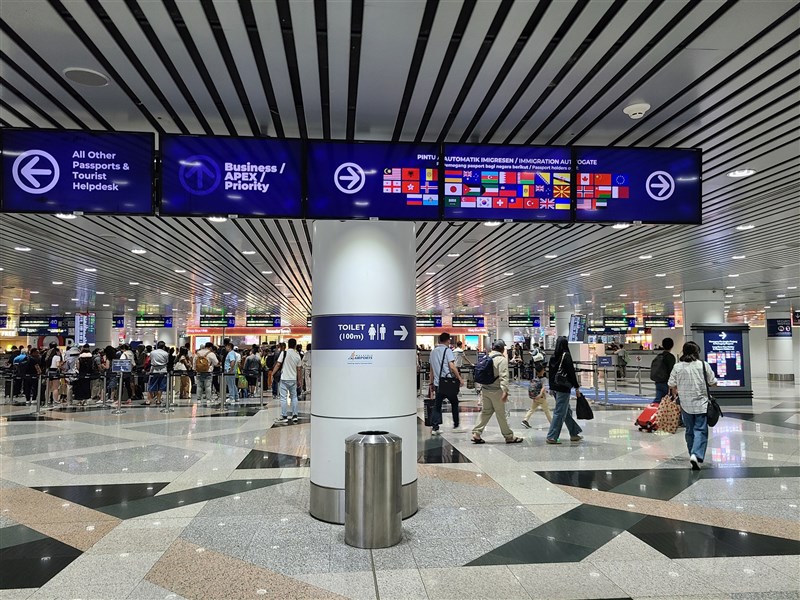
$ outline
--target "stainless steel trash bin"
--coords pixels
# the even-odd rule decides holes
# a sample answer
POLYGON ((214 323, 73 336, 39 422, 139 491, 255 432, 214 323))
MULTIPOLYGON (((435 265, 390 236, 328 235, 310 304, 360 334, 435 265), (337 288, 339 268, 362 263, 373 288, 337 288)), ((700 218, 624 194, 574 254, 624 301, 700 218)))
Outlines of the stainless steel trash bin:
POLYGON ((402 471, 402 439, 398 436, 385 431, 364 431, 348 437, 345 442, 345 541, 348 545, 363 548, 382 548, 392 546, 400 542, 402 533, 401 481, 402 471))

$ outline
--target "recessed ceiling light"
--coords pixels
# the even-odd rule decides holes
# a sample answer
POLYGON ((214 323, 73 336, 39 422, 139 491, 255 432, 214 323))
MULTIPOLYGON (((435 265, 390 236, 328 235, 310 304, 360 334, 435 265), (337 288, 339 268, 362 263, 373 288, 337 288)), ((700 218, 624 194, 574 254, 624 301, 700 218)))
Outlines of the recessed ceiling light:
POLYGON ((511 295, 514 297, 517 297, 521 295, 519 293, 515 293, 511 295))
POLYGON ((592 274, 588 272, 584 272, 586 273, 580 273, 580 276, 585 277, 589 276, 592 274))
POLYGON ((213 285, 212 282, 204 282, 203 285, 204 286, 208 287, 213 285))
POLYGON ((136 298, 129 298, 126 300, 133 302, 137 301, 134 299, 136 298))
POLYGON ((223 292, 223 295, 227 295, 225 296, 232 294, 229 292, 223 292))
POLYGON ((558 257, 558 255, 556 254, 549 254, 545 255, 545 258, 549 259, 553 259, 558 257))
POLYGON ((139 282, 134 281, 130 281, 129 284, 130 285, 135 286, 139 285, 139 282))
POLYGON ((673 297, 677 298, 681 296, 681 294, 673 294, 673 297))
POLYGON ((481 288, 485 287, 485 284, 477 284, 476 286, 477 288, 481 288))
POLYGON ((106 293, 103 291, 98 291, 94 293, 96 293, 96 295, 103 295, 106 293))
POLYGON ((84 271, 92 273, 97 271, 97 269, 95 268, 84 268, 84 271))
POLYGON ((79 298, 71 298, 72 301, 79 301, 79 298))
POLYGON ((621 294, 618 296, 622 297, 626 297, 629 295, 627 294, 621 294))
POLYGON ((549 284, 543 284, 539 286, 541 287, 539 288, 549 288, 549 284))
POLYGON ((161 295, 169 295, 169 292, 165 291, 160 291, 161 295))
POLYGON ((798 286, 788 286, 787 289, 789 290, 793 290, 797 289, 798 286))
MULTIPOLYGON (((768 309, 772 307, 770 306, 764 306, 764 309, 768 309)), ((763 312, 762 310, 761 312, 763 312)))
POLYGON ((558 308, 563 308, 566 306, 564 305, 558 305, 558 308))
POLYGON ((177 273, 182 274, 180 273, 184 273, 187 271, 184 269, 175 269, 174 272, 177 273))
POLYGON ((565 295, 568 297, 574 297, 574 294, 573 293, 569 293, 565 295))
POLYGON ((145 249, 139 248, 135 248, 131 250, 131 252, 138 255, 142 255, 146 253, 147 252, 145 249))
POLYGON ((732 298, 735 297, 731 294, 726 294, 725 297, 728 298, 732 298))
POLYGON ((108 307, 111 305, 107 304, 102 304, 102 307, 108 307))
POLYGON ((52 285, 61 285, 64 283, 61 281, 52 281, 52 285))
POLYGON ((39 294, 39 291, 35 290, 31 290, 30 293, 31 294, 39 294))
POLYGON ((458 253, 451 253, 446 255, 450 258, 455 258, 460 257, 460 254, 458 253))
POLYGON ((37 307, 33 310, 39 311, 43 311, 45 309, 39 308, 41 307, 37 307))
POLYGON ((266 270, 265 271, 261 271, 261 274, 268 275, 273 273, 272 271, 266 270))
POLYGON ((756 173, 756 170, 752 169, 738 169, 740 170, 735 170, 727 173, 727 176, 733 178, 738 178, 747 177, 752 175, 756 173))
POLYGON ((214 223, 222 223, 227 221, 227 217, 213 217, 213 216, 207 218, 208 221, 214 223))
POLYGON ((737 287, 734 285, 729 285, 731 286, 726 286, 726 289, 734 289, 737 287))
POLYGON ((621 229, 626 229, 630 227, 630 224, 626 223, 617 223, 612 226, 613 229, 623 230, 621 229))
POLYGON ((24 252, 28 252, 32 249, 30 247, 22 246, 17 246, 13 248, 15 251, 24 252))
POLYGON ((76 215, 68 213, 58 213, 54 215, 60 219, 67 220, 71 220, 76 218, 76 215))
POLYGON ((652 255, 650 254, 639 255, 639 259, 647 260, 648 259, 652 259, 652 255))
POLYGON ((60 305, 57 303, 53 303, 52 302, 51 307, 57 307, 60 305))
POLYGON ((252 255, 256 254, 256 251, 252 250, 246 250, 241 252, 244 255, 252 255))
POLYGON ((495 227, 500 225, 502 223, 498 221, 486 221, 488 222, 484 222, 484 226, 491 227, 495 227))
POLYGON ((545 303, 545 300, 540 300, 537 302, 541 303, 545 303))
POLYGON ((91 69, 80 67, 71 67, 63 70, 62 73, 64 77, 74 83, 85 86, 92 87, 103 87, 109 84, 109 78, 104 74, 91 69))
POLYGON ((665 289, 674 289, 675 286, 673 285, 669 285, 665 286, 665 289))
POLYGON ((493 303, 497 303, 497 300, 492 300, 489 302, 493 303))
POLYGON ((777 304, 778 302, 777 300, 774 300, 770 301, 770 304, 777 304))
POLYGON ((614 286, 610 285, 606 285, 602 287, 605 289, 610 289, 614 286))
POLYGON ((736 230, 741 231, 746 231, 751 230, 755 228, 755 226, 751 224, 747 224, 743 225, 736 226, 736 230))
POLYGON ((731 301, 730 300, 726 300, 725 299, 724 304, 731 304, 731 301))
POLYGON ((776 298, 785 298, 786 296, 786 294, 777 294, 776 298))
POLYGON ((506 276, 513 276, 514 274, 514 272, 504 272, 503 275, 506 276))
POLYGON ((437 272, 429 271, 424 273, 426 274, 424 275, 435 275, 436 273, 437 272))
POLYGON ((746 258, 746 255, 735 255, 731 257, 733 258, 731 259, 738 260, 746 258))
POLYGON ((603 304, 599 307, 602 308, 603 308, 603 309, 607 307, 607 305, 603 304))
POLYGON ((11 299, 14 301, 21 301, 22 299, 18 297, 16 297, 11 299))
POLYGON ((729 274, 728 277, 733 278, 739 277, 739 276, 738 272, 737 274, 729 274))
POLYGON ((666 277, 666 273, 658 273, 654 275, 657 277, 666 277))
POLYGON ((592 304, 593 302, 593 300, 586 300, 585 302, 588 304, 592 304))

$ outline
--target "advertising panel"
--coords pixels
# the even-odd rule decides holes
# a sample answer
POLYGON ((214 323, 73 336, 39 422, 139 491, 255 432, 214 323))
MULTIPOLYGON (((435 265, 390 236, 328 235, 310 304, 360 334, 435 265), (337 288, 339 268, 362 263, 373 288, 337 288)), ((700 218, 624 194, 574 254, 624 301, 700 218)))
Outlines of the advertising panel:
POLYGON ((700 224, 702 220, 701 191, 701 151, 695 150, 629 148, 611 148, 577 147, 576 222, 626 222, 700 224))
POLYGON ((519 146, 463 145, 445 144, 444 148, 443 201, 445 219, 491 221, 570 221, 571 215, 570 148, 519 146))
POLYGON ((2 148, 2 211, 7 212, 123 214, 153 214, 153 180, 154 136, 146 133, 94 133, 82 131, 9 130, 0 133, 0 144, 2 148))
POLYGON ((297 140, 282 140, 255 138, 185 136, 162 136, 161 141, 161 215, 203 216, 236 214, 242 216, 285 218, 298 218, 302 216, 301 142, 297 140))
POLYGON ((310 142, 307 160, 307 218, 413 220, 437 220, 439 216, 439 154, 437 144, 310 142))

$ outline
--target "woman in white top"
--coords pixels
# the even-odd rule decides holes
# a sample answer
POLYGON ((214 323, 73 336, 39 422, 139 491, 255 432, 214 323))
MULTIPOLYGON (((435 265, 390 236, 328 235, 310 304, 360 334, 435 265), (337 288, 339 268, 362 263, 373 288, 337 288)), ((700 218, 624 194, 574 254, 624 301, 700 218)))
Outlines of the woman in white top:
POLYGON ((63 362, 61 352, 55 342, 52 342, 46 356, 46 362, 48 369, 48 392, 46 400, 48 404, 51 404, 60 402, 60 388, 61 378, 60 374, 63 362))
POLYGON ((700 348, 695 342, 689 341, 684 344, 681 357, 672 369, 668 382, 671 393, 679 396, 681 405, 682 417, 685 427, 685 436, 692 470, 699 470, 705 456, 708 439, 707 409, 708 405, 708 386, 716 386, 717 382, 712 369, 708 364, 700 359, 700 348))
POLYGON ((173 371, 180 373, 179 394, 179 399, 190 399, 191 395, 191 380, 187 373, 187 371, 191 368, 192 364, 189 357, 188 349, 185 347, 181 347, 173 365, 173 371))

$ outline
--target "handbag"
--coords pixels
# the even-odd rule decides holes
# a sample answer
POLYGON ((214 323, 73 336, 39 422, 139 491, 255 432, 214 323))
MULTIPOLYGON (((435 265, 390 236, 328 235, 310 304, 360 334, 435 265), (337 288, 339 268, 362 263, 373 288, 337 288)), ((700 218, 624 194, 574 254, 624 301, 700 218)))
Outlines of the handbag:
POLYGON ((561 359, 559 363, 559 367, 555 375, 554 380, 555 385, 559 387, 564 387, 571 388, 572 385, 566 374, 563 370, 563 363, 566 352, 562 354, 561 359))
POLYGON ((460 382, 449 375, 445 377, 442 373, 444 367, 446 355, 446 348, 443 355, 439 373, 440 375, 438 389, 438 395, 448 397, 457 396, 460 389, 460 382))
POLYGON ((677 431, 680 420, 680 407, 672 396, 666 395, 661 400, 653 420, 658 430, 674 434, 677 431))
POLYGON ((704 380, 706 387, 708 399, 706 416, 707 414, 707 423, 710 427, 714 427, 722 416, 724 415, 716 399, 711 394, 707 379, 706 363, 703 361, 704 380))
POLYGON ((576 396, 576 411, 575 411, 577 419, 586 420, 591 420, 594 418, 592 409, 588 401, 584 395, 579 392, 576 396))

